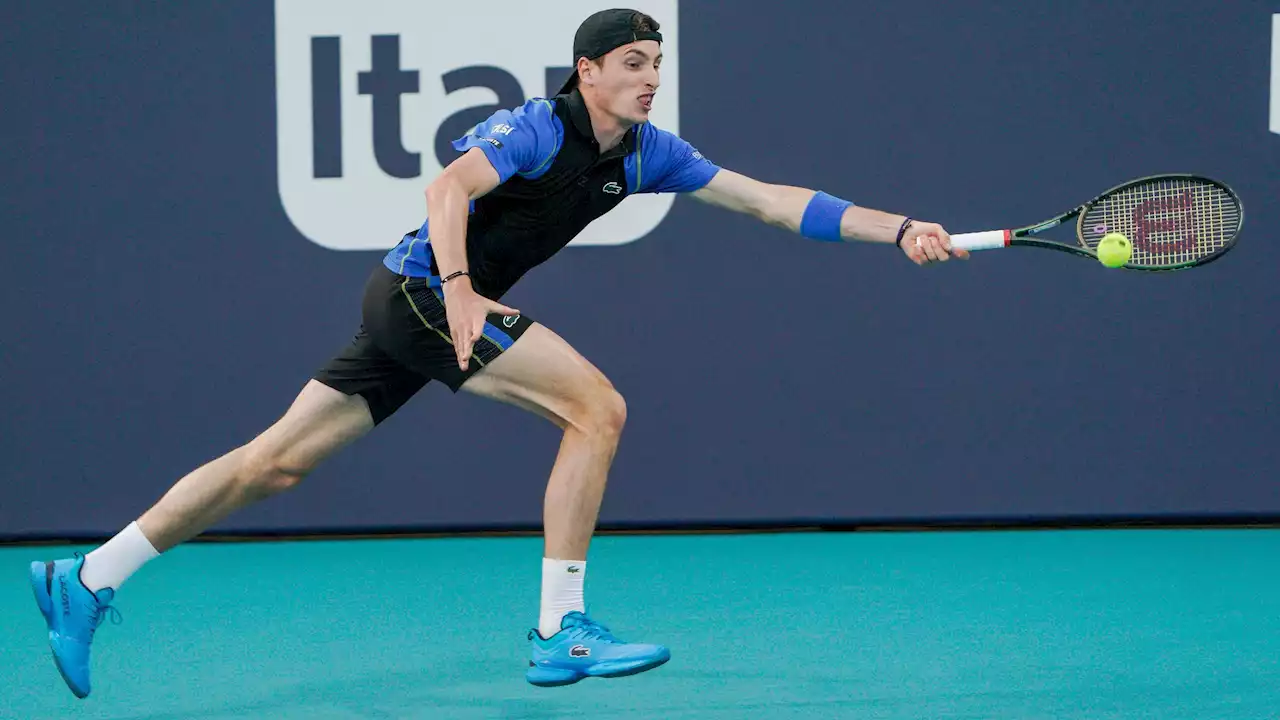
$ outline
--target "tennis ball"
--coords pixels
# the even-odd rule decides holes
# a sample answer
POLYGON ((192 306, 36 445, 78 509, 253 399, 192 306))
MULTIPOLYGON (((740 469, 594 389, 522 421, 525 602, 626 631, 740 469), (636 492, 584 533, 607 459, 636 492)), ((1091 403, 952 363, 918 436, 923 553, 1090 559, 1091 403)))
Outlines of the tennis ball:
POLYGON ((1118 268, 1123 266, 1130 260, 1132 253, 1131 243, 1125 235, 1118 233, 1109 233, 1102 238, 1096 249, 1099 261, 1105 266, 1111 268, 1118 268))

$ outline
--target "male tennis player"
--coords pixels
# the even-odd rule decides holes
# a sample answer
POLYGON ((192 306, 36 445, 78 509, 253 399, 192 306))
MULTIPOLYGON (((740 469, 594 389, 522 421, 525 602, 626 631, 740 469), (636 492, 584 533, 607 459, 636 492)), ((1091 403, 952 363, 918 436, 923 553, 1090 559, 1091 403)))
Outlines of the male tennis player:
POLYGON ((657 21, 637 11, 615 9, 594 14, 581 25, 574 38, 575 73, 557 96, 496 113, 453 145, 464 153, 425 189, 429 223, 405 235, 371 275, 363 298, 363 324, 352 342, 315 375, 281 419, 254 440, 186 475, 143 516, 87 556, 31 564, 30 580, 48 629, 56 665, 73 693, 82 698, 90 693, 90 644, 118 589, 142 564, 208 528, 237 509, 294 486, 327 457, 380 424, 431 380, 530 410, 558 425, 564 434, 545 494, 541 608, 538 626, 529 633, 531 657, 526 680, 540 686, 566 685, 588 677, 615 677, 642 672, 667 662, 670 652, 660 645, 625 643, 585 614, 583 595, 587 553, 612 460, 626 416, 624 401, 603 374, 555 333, 498 301, 524 273, 557 253, 588 224, 634 193, 684 193, 818 240, 896 243, 919 265, 968 255, 951 249, 949 235, 938 225, 860 207, 822 192, 760 182, 717 167, 681 139, 646 123, 659 83, 662 38, 657 21))

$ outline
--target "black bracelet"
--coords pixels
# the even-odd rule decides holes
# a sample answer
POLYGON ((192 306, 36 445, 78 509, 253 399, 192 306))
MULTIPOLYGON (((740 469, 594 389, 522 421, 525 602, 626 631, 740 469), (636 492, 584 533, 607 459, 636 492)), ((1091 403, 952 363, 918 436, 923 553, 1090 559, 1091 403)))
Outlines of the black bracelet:
POLYGON ((902 224, 898 231, 895 243, 901 249, 901 243, 909 226, 914 222, 911 217, 907 217, 902 224))
POLYGON ((457 271, 442 279, 441 282, 442 285, 457 277, 462 276, 469 276, 469 272, 465 271, 457 271))

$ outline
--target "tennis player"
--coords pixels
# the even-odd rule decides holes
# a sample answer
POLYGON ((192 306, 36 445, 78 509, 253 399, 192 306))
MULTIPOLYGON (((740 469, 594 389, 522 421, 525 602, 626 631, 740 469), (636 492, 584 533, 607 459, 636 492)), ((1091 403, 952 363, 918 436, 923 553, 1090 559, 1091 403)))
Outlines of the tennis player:
POLYGON ((573 47, 576 71, 558 95, 498 112, 453 144, 462 153, 425 191, 429 223, 406 234, 374 270, 363 293, 362 325, 352 341, 309 381, 284 416, 254 440, 189 473, 138 519, 89 555, 30 565, 30 581, 47 624, 56 665, 75 696, 90 694, 90 646, 122 583, 148 561, 205 530, 239 508, 295 486, 323 460, 383 422, 430 381, 524 408, 560 426, 563 437, 545 494, 541 602, 537 627, 530 631, 529 683, 541 686, 569 685, 586 677, 615 677, 642 672, 665 663, 671 657, 665 646, 624 642, 585 613, 583 592, 588 553, 609 470, 626 418, 625 402, 603 373, 552 331, 499 300, 529 270, 552 257, 590 223, 635 193, 683 193, 817 240, 897 244, 912 262, 923 265, 966 256, 939 225, 857 206, 824 192, 760 182, 716 166, 683 140, 646 122, 659 87, 662 37, 655 19, 637 11, 613 9, 589 16, 577 30, 573 47))

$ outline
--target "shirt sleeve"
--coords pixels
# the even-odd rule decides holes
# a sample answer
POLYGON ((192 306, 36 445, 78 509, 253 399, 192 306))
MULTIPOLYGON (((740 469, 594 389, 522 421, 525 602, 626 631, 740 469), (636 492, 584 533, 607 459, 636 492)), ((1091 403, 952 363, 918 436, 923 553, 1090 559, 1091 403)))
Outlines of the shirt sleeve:
POLYGON ((708 160, 689 143, 672 133, 647 125, 642 130, 639 168, 640 172, 638 193, 684 193, 696 191, 704 187, 716 174, 720 168, 708 160))
POLYGON ((499 175, 501 184, 517 174, 535 178, 547 169, 559 148, 560 137, 550 103, 542 99, 534 99, 513 110, 499 110, 453 143, 453 148, 463 153, 473 147, 480 147, 499 175))

